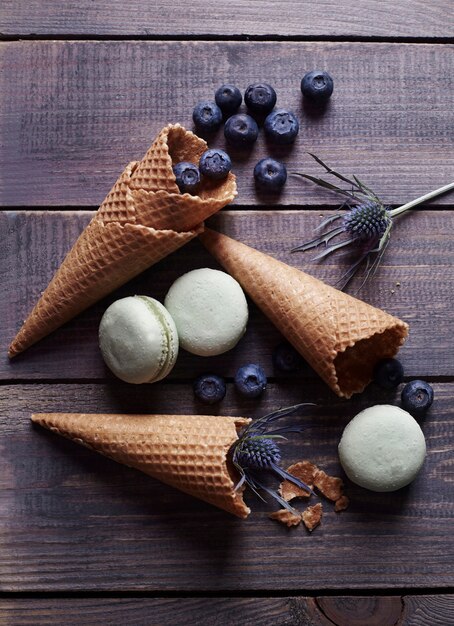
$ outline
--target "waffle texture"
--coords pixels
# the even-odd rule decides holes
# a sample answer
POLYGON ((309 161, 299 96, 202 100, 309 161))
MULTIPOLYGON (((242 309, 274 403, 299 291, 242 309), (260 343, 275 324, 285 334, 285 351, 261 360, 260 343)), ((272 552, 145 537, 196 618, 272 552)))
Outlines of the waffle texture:
POLYGON ((231 172, 226 179, 215 184, 211 181, 202 181, 198 197, 179 193, 171 165, 185 159, 196 163, 207 148, 207 143, 179 125, 169 125, 162 130, 142 161, 128 164, 87 227, 69 252, 12 343, 8 355, 13 357, 41 339, 108 294, 189 241, 203 230, 203 221, 230 202, 237 194, 235 177, 231 172))
POLYGON ((374 365, 382 358, 394 357, 408 334, 408 324, 360 300, 342 292, 303 272, 222 234, 207 229, 199 237, 205 246, 217 260, 240 284, 257 305, 330 387, 340 397, 350 398, 353 394, 361 392, 372 379, 374 365))
POLYGON ((242 518, 247 517, 250 511, 242 499, 242 490, 235 491, 234 486, 237 478, 228 458, 228 451, 238 437, 237 431, 249 423, 250 419, 218 416, 180 415, 66 414, 50 414, 32 414, 32 421, 71 440, 94 450, 118 462, 141 471, 171 486, 242 518))

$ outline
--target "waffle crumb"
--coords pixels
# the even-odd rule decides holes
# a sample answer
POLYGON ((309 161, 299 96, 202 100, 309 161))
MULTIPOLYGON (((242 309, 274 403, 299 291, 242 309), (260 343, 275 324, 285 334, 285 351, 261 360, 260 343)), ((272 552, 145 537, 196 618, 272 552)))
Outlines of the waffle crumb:
MULTIPOLYGON (((318 470, 317 466, 306 460, 298 462, 289 466, 286 471, 302 481, 312 489, 315 474, 318 470)), ((285 501, 289 501, 298 497, 309 498, 311 493, 295 485, 288 480, 284 480, 281 484, 278 491, 285 501)))
POLYGON ((327 475, 323 470, 317 469, 314 478, 314 486, 328 499, 335 502, 343 496, 343 482, 340 478, 327 475))
POLYGON ((301 523, 302 519, 301 515, 298 515, 286 509, 281 509, 270 514, 269 513, 269 518, 278 521, 283 524, 290 528, 291 527, 299 525, 301 523))
POLYGON ((302 514, 302 518, 303 522, 307 529, 311 532, 320 524, 322 516, 322 503, 318 503, 312 506, 308 506, 302 514))
POLYGON ((336 500, 334 509, 336 513, 345 510, 349 505, 349 499, 347 496, 343 495, 338 499, 336 500))

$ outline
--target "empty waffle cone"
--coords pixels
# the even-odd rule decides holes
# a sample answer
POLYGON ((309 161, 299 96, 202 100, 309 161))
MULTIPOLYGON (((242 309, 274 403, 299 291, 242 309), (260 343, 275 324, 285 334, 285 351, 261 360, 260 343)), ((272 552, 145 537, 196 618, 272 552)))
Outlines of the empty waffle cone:
POLYGON ((237 431, 249 423, 250 419, 218 416, 180 415, 130 415, 49 413, 32 415, 32 421, 73 441, 98 452, 118 462, 141 471, 162 482, 242 518, 247 517, 250 511, 242 499, 242 488, 235 492, 235 472, 228 456, 229 449, 238 437, 237 431))
POLYGON ((207 148, 206 142, 179 125, 169 125, 162 130, 142 161, 129 163, 90 222, 69 252, 10 346, 8 355, 13 357, 53 331, 102 298, 189 241, 203 230, 203 221, 231 201, 236 195, 235 176, 230 173, 224 181, 202 181, 198 196, 180 193, 173 173, 172 164, 184 160, 196 162, 207 148))
POLYGON ((257 305, 337 395, 347 398, 362 391, 371 380, 375 364, 381 359, 395 356, 408 334, 408 325, 397 318, 342 292, 303 272, 222 234, 207 229, 200 237, 201 241, 222 266, 237 280, 257 305))

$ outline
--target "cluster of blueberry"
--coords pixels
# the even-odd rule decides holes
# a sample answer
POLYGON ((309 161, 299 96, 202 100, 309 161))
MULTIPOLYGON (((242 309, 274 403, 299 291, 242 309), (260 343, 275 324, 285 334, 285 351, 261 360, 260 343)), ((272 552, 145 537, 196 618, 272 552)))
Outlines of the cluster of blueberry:
MULTIPOLYGON (((243 396, 249 398, 256 398, 261 395, 266 388, 267 382, 266 374, 261 366, 254 364, 248 364, 239 368, 236 373, 234 379, 235 389, 243 396)), ((226 384, 223 378, 214 374, 205 374, 197 378, 194 383, 193 388, 195 396, 201 401, 208 404, 214 404, 222 400, 226 393, 226 384)), ((277 369, 284 372, 291 372, 296 371, 300 368, 304 361, 297 351, 288 342, 283 342, 275 347, 272 356, 273 366, 277 369)))
MULTIPOLYGON (((249 398, 256 398, 261 395, 266 388, 267 382, 266 374, 261 366, 254 364, 248 364, 239 368, 236 373, 234 379, 235 389, 243 396, 249 398)), ((225 381, 222 377, 215 374, 207 374, 199 376, 195 381, 193 385, 194 395, 201 401, 207 404, 214 404, 221 401, 224 397, 226 393, 226 385, 225 381)))
MULTIPOLYGON (((193 111, 193 121, 198 131, 204 133, 212 133, 218 130, 225 119, 224 134, 228 143, 236 148, 248 148, 257 140, 259 133, 258 120, 263 122, 264 133, 269 141, 277 145, 288 145, 293 143, 299 132, 299 122, 294 113, 284 108, 274 109, 277 99, 276 92, 272 86, 266 83, 257 83, 248 86, 244 94, 244 101, 249 113, 237 113, 243 99, 240 89, 231 84, 224 84, 216 90, 214 101, 204 100, 197 103, 193 111)), ((269 191, 279 191, 286 182, 287 172, 284 163, 268 157, 258 162, 254 169, 254 178, 258 186, 269 191)), ((333 91, 333 80, 326 71, 313 71, 306 74, 301 81, 301 90, 304 97, 319 105, 326 103, 333 91)), ((211 150, 211 162, 205 166, 205 175, 219 179, 228 174, 231 166, 230 158, 223 150, 211 150)), ((193 164, 184 163, 178 165, 177 183, 182 191, 194 191, 201 177, 197 181, 197 167, 193 164)))
POLYGON ((173 170, 179 190, 183 193, 192 193, 196 191, 201 179, 201 175, 211 179, 220 180, 226 177, 230 171, 232 166, 230 157, 226 152, 216 149, 209 149, 202 154, 198 166, 188 161, 182 161, 173 166, 173 170))
MULTIPOLYGON (((421 418, 433 403, 434 395, 433 388, 427 382, 420 380, 412 380, 403 387, 401 394, 402 407, 416 418, 421 418)), ((404 372, 402 364, 396 358, 388 358, 380 361, 376 366, 374 370, 374 382, 384 389, 394 389, 403 382, 404 376, 404 372)))
MULTIPOLYGON (((416 418, 422 418, 433 402, 434 396, 433 388, 427 382, 420 380, 412 380, 403 387, 401 394, 402 407, 416 418)), ((235 387, 240 394, 248 398, 255 398, 261 395, 266 388, 267 378, 262 367, 255 364, 248 364, 238 369, 234 379, 235 387)), ((199 376, 195 381, 193 387, 195 396, 204 403, 213 404, 222 400, 226 393, 226 385, 223 377, 213 374, 199 376)), ((401 363, 396 358, 386 358, 377 363, 374 372, 374 382, 381 387, 389 390, 397 388, 404 380, 404 371, 401 363)), ((274 368, 286 373, 298 371, 304 363, 303 359, 291 344, 284 342, 274 348, 272 358, 274 368)))

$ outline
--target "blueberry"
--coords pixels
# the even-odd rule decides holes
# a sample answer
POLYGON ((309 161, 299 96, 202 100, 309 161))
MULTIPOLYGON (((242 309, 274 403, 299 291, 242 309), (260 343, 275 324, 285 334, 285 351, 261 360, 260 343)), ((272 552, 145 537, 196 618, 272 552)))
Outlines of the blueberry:
POLYGON ((248 86, 245 92, 244 99, 245 103, 249 109, 255 113, 267 113, 271 111, 275 105, 277 98, 275 90, 268 83, 256 83, 248 86))
POLYGON ((272 112, 265 118, 264 129, 265 133, 270 140, 277 144, 289 144, 294 141, 299 131, 299 123, 295 115, 291 112, 284 109, 278 109, 272 112))
POLYGON ((403 381, 404 371, 401 363, 397 359, 391 358, 386 358, 376 363, 373 374, 374 381, 381 387, 387 389, 391 389, 395 388, 403 381))
POLYGON ((264 370, 259 366, 255 364, 248 364, 238 369, 235 375, 234 381, 237 389, 241 395, 250 398, 258 397, 266 389, 267 379, 264 370))
POLYGON ((231 160, 228 154, 222 150, 218 149, 209 149, 202 154, 199 163, 200 172, 205 176, 217 180, 224 179, 230 171, 232 166, 231 160))
POLYGON ((201 375, 194 381, 193 386, 194 395, 203 402, 207 404, 214 404, 222 400, 226 393, 226 385, 224 381, 220 376, 214 375, 201 375))
POLYGON ((220 126, 222 122, 222 112, 215 102, 205 101, 201 101, 194 107, 193 114, 193 121, 197 128, 206 132, 212 132, 217 130, 220 126))
POLYGON ((254 177, 257 185, 260 187, 269 191, 279 191, 285 183, 287 178, 287 171, 285 166, 283 163, 269 157, 261 160, 255 165, 254 172, 254 177))
POLYGON ((434 396, 433 388, 427 382, 420 380, 413 380, 405 385, 401 393, 401 399, 403 408, 409 412, 415 417, 422 417, 433 402, 434 396))
POLYGON ((301 356, 293 346, 286 342, 284 342, 277 345, 274 349, 272 355, 272 361, 275 368, 284 372, 292 372, 296 371, 301 367, 303 360, 301 356))
POLYGON ((176 178, 176 182, 181 192, 182 193, 195 191, 200 181, 200 173, 198 168, 195 164, 184 161, 173 166, 173 171, 176 178))
POLYGON ((333 80, 327 72, 317 70, 306 73, 301 82, 301 93, 307 98, 318 103, 326 102, 330 97, 333 91, 333 80))
POLYGON ((242 100, 242 94, 238 88, 231 84, 224 84, 215 91, 215 102, 225 115, 232 114, 240 107, 242 100))
POLYGON ((235 146, 247 146, 253 144, 257 139, 259 130, 256 121, 250 116, 246 114, 235 114, 226 121, 224 128, 224 135, 228 142, 235 146))

